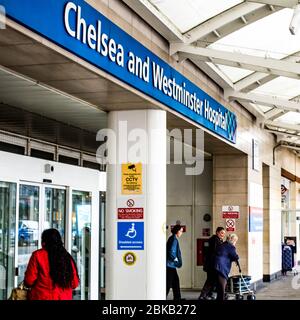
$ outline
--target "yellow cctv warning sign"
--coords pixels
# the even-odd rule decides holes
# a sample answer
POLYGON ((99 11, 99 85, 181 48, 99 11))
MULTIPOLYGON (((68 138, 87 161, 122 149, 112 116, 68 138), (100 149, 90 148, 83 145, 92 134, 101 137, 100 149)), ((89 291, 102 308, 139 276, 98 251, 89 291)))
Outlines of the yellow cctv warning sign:
POLYGON ((129 163, 125 163, 127 164, 122 164, 122 194, 128 195, 131 194, 142 194, 142 163, 135 163, 137 164, 129 163))

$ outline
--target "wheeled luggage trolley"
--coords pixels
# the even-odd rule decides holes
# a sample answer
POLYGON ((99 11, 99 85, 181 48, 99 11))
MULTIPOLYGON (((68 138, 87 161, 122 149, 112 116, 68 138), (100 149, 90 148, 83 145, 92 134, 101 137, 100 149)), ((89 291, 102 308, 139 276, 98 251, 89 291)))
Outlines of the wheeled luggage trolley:
POLYGON ((240 275, 233 276, 228 279, 226 290, 226 294, 229 295, 231 294, 234 295, 236 300, 242 300, 244 299, 244 295, 247 294, 247 300, 254 300, 256 299, 254 291, 250 289, 250 286, 251 276, 242 275, 242 273, 240 273, 240 275))

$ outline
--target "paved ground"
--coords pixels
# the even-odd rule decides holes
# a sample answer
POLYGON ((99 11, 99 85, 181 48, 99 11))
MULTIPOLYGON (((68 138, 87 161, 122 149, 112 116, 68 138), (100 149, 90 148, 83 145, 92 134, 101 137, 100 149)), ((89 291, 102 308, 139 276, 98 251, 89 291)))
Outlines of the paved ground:
POLYGON ((279 280, 274 281, 270 283, 264 284, 264 287, 257 291, 256 296, 258 300, 300 300, 300 274, 295 276, 292 274, 283 277, 279 280))
MULTIPOLYGON (((300 273, 295 276, 291 273, 286 276, 281 278, 270 283, 264 283, 263 286, 256 291, 256 299, 259 300, 300 300, 300 273)), ((200 292, 199 290, 195 291, 181 290, 182 298, 189 300, 196 300, 198 297, 200 292)), ((168 297, 168 301, 169 300, 173 299, 172 290, 171 290, 168 297)))

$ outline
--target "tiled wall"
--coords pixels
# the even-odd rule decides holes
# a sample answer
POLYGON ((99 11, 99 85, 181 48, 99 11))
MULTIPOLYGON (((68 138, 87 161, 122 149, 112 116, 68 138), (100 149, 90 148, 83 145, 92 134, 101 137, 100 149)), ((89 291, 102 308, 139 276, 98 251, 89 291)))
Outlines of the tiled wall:
MULTIPOLYGON (((189 245, 190 252, 188 256, 184 249, 182 253, 184 260, 184 272, 188 272, 193 287, 198 288, 202 287, 206 278, 206 274, 203 270, 203 266, 197 266, 196 248, 197 238, 204 238, 203 233, 203 228, 209 228, 212 236, 213 231, 212 226, 212 220, 206 223, 203 219, 204 214, 208 213, 208 214, 212 215, 212 190, 213 186, 212 173, 212 160, 206 160, 204 166, 204 170, 202 174, 194 177, 185 175, 185 164, 179 165, 170 164, 167 168, 167 201, 168 211, 173 213, 177 211, 182 213, 182 210, 185 210, 187 215, 191 213, 191 217, 185 217, 192 220, 192 229, 186 231, 190 234, 184 235, 180 239, 182 249, 184 248, 183 241, 186 241, 191 235, 191 242, 189 245), (189 257, 189 261, 185 260, 189 257), (186 209, 191 208, 191 211, 186 209)), ((183 270, 179 270, 182 282, 184 279, 183 270)), ((182 287, 185 287, 185 283, 181 283, 182 287)))
MULTIPOLYGON (((248 212, 248 174, 247 170, 248 166, 247 155, 215 155, 213 163, 213 210, 214 214, 213 229, 215 229, 219 226, 225 227, 225 219, 222 218, 222 205, 238 205, 240 208, 240 218, 236 220, 236 229, 235 233, 238 235, 239 239, 237 243, 237 251, 240 257, 240 262, 243 272, 248 272, 248 238, 246 230, 247 230, 248 212)), ((233 273, 237 272, 236 268, 233 268, 233 273)))

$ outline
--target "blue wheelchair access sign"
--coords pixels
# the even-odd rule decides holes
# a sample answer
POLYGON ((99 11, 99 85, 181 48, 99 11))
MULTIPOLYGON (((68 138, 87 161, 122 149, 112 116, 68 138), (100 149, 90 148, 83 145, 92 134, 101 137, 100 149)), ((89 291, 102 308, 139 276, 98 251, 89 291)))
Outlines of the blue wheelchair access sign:
POLYGON ((144 250, 144 222, 118 222, 118 250, 144 250))

